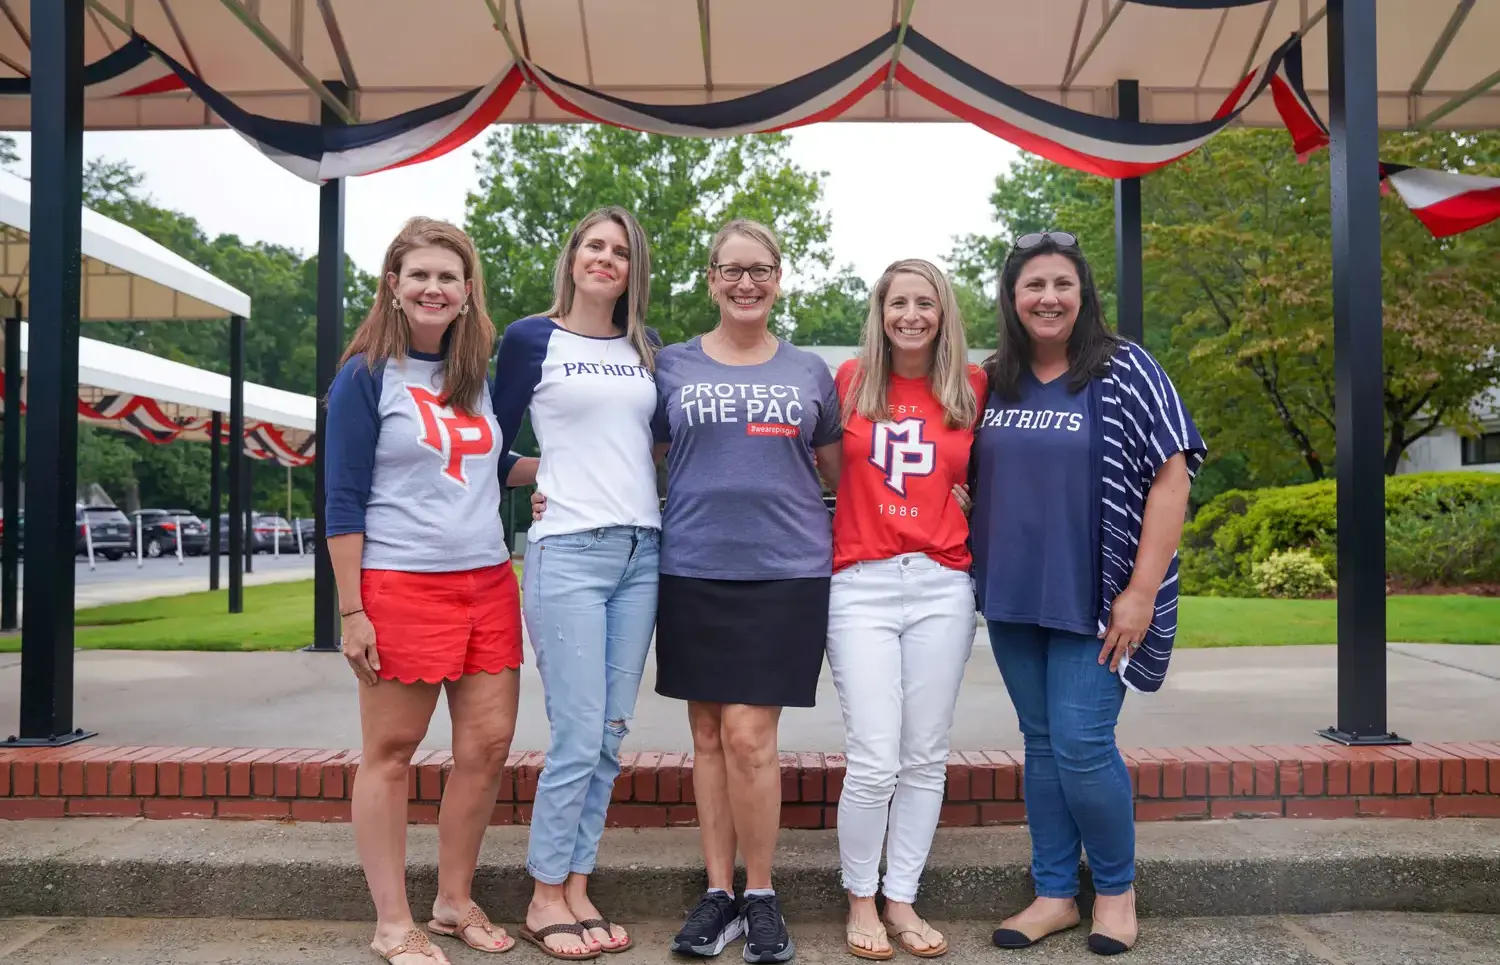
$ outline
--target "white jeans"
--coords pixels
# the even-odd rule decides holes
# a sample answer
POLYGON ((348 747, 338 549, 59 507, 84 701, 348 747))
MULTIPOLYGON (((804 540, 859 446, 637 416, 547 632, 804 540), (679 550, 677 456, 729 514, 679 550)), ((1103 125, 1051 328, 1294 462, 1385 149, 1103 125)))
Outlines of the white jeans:
POLYGON ((974 596, 968 574, 943 566, 922 554, 905 554, 891 559, 853 564, 832 577, 827 654, 845 722, 847 769, 838 809, 838 831, 844 887, 857 896, 873 896, 877 890, 882 842, 886 845, 887 865, 883 889, 888 900, 913 903, 940 815, 955 704, 976 631, 974 596))

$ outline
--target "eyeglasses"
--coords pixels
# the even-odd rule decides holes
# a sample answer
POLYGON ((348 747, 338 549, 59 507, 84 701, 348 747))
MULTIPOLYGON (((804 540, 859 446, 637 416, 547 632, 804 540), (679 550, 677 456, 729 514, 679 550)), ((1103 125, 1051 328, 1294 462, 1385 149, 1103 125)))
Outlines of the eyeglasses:
POLYGON ((1013 250, 1021 251, 1030 249, 1049 241, 1060 247, 1075 248, 1079 247, 1077 236, 1069 232, 1059 231, 1044 231, 1025 234, 1016 240, 1013 246, 1013 250))
POLYGON ((776 266, 761 264, 757 264, 747 268, 743 266, 730 264, 714 264, 713 268, 718 271, 722 279, 728 282, 737 282, 743 278, 744 274, 748 271, 753 281, 760 282, 769 281, 776 270, 776 266))

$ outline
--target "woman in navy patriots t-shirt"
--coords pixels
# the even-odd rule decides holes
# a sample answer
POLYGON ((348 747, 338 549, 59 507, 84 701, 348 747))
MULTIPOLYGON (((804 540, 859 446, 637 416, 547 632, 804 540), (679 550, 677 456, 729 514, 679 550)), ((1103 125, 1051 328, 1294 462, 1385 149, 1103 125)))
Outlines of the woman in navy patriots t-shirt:
POLYGON ((1096 893, 1089 947, 1102 955, 1126 951, 1136 940, 1133 803, 1129 775, 1115 741, 1115 727, 1126 688, 1150 692, 1160 686, 1176 625, 1176 557, 1191 478, 1205 455, 1202 441, 1165 373, 1143 349, 1107 331, 1092 277, 1074 234, 1055 231, 1026 234, 1016 241, 1001 272, 999 349, 984 365, 991 392, 976 433, 971 461, 973 570, 978 605, 987 621, 993 650, 1018 716, 1025 747, 1025 797, 1033 847, 1032 872, 1038 898, 994 932, 995 945, 1015 949, 1080 923, 1076 899, 1081 850, 1086 848, 1096 893))
POLYGON ((650 252, 644 233, 632 214, 617 206, 594 210, 577 225, 559 256, 554 278, 554 304, 544 313, 509 324, 497 353, 494 407, 502 435, 510 446, 528 414, 541 454, 536 481, 549 500, 547 511, 529 529, 524 568, 523 613, 540 674, 552 736, 536 791, 526 862, 535 885, 521 936, 555 956, 575 957, 622 951, 632 945, 629 933, 600 914, 587 894, 619 766, 619 754, 634 708, 656 618, 660 519, 652 425, 658 404, 654 372, 658 339, 645 325, 650 283, 650 252))

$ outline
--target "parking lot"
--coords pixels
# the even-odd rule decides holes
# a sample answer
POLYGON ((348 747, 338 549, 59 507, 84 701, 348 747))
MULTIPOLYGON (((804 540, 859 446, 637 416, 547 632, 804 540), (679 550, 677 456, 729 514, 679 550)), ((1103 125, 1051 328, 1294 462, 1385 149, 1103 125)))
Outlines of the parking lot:
MULTIPOLYGON (((208 590, 209 556, 185 557, 180 564, 174 555, 140 561, 131 555, 115 561, 98 558, 91 569, 88 559, 80 556, 75 565, 75 609, 208 590)), ((301 556, 293 553, 279 556, 260 554, 253 558, 253 571, 246 574, 246 585, 313 578, 314 556, 310 553, 301 556)), ((220 558, 221 589, 228 586, 228 559, 220 558)), ((20 579, 24 585, 24 565, 20 579)))

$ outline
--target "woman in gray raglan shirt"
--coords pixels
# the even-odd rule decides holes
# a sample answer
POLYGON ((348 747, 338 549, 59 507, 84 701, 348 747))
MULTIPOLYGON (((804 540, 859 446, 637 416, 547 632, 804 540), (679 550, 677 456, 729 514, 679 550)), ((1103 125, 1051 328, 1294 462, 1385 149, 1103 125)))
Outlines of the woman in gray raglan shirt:
POLYGON ((818 475, 836 486, 841 434, 837 391, 823 359, 777 338, 767 327, 781 277, 780 245, 768 228, 737 220, 720 230, 712 245, 708 278, 711 296, 720 309, 719 325, 707 334, 662 349, 657 364, 659 442, 670 443, 661 553, 656 645, 658 693, 687 701, 694 748, 694 786, 709 886, 671 946, 678 951, 714 955, 743 932, 746 962, 785 962, 794 952, 771 881, 771 861, 781 816, 777 726, 782 706, 813 707, 826 642, 831 566, 831 528, 818 475), (748 880, 743 902, 732 894, 736 844, 744 856, 748 880))

